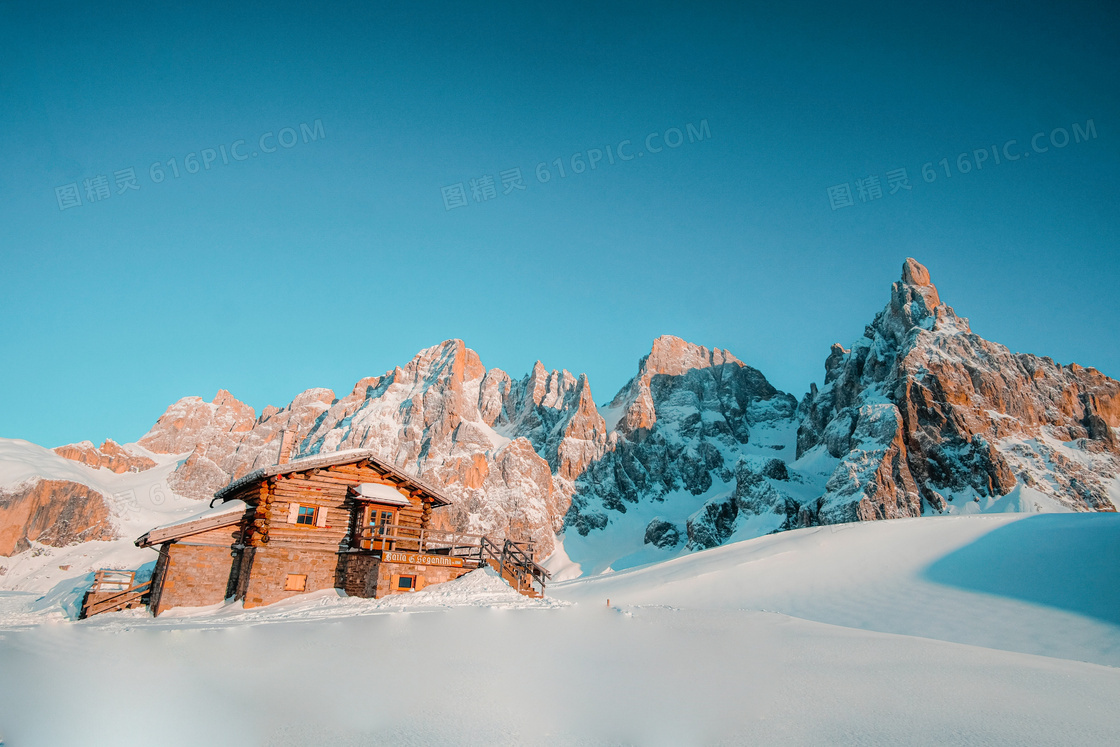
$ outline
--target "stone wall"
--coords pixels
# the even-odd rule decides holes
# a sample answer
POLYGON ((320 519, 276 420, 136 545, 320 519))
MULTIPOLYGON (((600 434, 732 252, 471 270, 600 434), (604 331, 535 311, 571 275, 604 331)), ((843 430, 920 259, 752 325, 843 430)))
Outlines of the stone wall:
POLYGON ((348 553, 343 555, 342 588, 349 597, 370 598, 376 596, 380 559, 370 554, 358 553, 348 553))
POLYGON ((162 571, 158 590, 153 594, 151 612, 155 615, 174 607, 186 607, 206 606, 222 602, 226 597, 231 567, 230 547, 182 542, 175 542, 167 545, 167 562, 162 571))
POLYGON ((177 542, 165 545, 155 571, 151 608, 154 615, 172 607, 209 605, 220 602, 229 595, 242 600, 245 608, 262 606, 313 591, 338 588, 350 596, 363 598, 382 597, 397 593, 408 593, 396 588, 400 575, 416 575, 416 590, 457 578, 472 569, 401 563, 384 563, 373 555, 362 553, 344 553, 269 547, 248 548, 231 558, 230 547, 177 542), (290 575, 307 576, 302 592, 287 588, 290 575))
POLYGON ((446 582, 459 577, 473 569, 461 567, 448 567, 401 563, 391 563, 381 562, 379 566, 376 584, 376 597, 380 598, 395 593, 410 593, 397 588, 397 579, 402 575, 416 575, 416 590, 422 589, 426 586, 446 582))
POLYGON ((266 605, 307 592, 338 587, 342 581, 340 577, 340 555, 332 552, 286 548, 257 547, 242 565, 242 580, 247 576, 247 583, 239 584, 244 587, 240 594, 243 598, 245 608, 266 605), (306 575, 306 580, 303 591, 286 590, 288 575, 306 575))

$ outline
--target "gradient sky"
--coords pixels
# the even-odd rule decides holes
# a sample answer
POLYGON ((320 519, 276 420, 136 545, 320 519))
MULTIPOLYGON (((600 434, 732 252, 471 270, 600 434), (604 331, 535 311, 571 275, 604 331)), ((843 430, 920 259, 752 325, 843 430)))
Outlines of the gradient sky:
POLYGON ((347 8, 286 4, 159 8, 150 3, 3 3, 0 7, 0 252, 2 258, 0 434, 52 446, 84 439, 134 441, 177 398, 227 389, 259 410, 315 385, 347 394, 356 380, 404 364, 420 349, 459 336, 487 364, 521 377, 534 363, 588 373, 597 402, 610 400, 660 333, 728 349, 799 398, 821 376, 831 342, 853 342, 885 303, 906 255, 927 264, 944 300, 970 319, 975 332, 1012 348, 1120 373, 1115 292, 1120 275, 1120 52, 1120 14, 1114 3, 951 5, 813 3, 693 8, 686 4, 571 7, 429 2, 347 8), (644 152, 648 135, 704 122, 711 137, 572 174, 571 155, 631 140, 628 153, 644 152), (832 210, 827 188, 906 168, 912 189, 832 210), (447 211, 441 188, 487 175, 497 182, 497 197, 447 211), (325 137, 254 156, 261 135, 318 121, 325 137), (185 156, 240 141, 245 160, 186 173, 185 156), (956 155, 1009 142, 1018 159, 958 173, 956 155), (526 189, 503 195, 498 172, 520 167, 526 189), (61 210, 55 188, 78 183, 83 204, 61 210), (90 202, 83 182, 105 175, 112 196, 90 202), (118 195, 113 173, 134 168, 138 188, 118 195), (1074 143, 1072 125, 1091 121, 1097 137, 1074 143), (1071 134, 1066 148, 1049 147, 1056 127, 1071 134), (552 175, 544 184, 534 174, 543 161, 552 175), (935 182, 922 180, 926 162, 934 163, 935 182), (153 183, 154 161, 166 175, 153 183))

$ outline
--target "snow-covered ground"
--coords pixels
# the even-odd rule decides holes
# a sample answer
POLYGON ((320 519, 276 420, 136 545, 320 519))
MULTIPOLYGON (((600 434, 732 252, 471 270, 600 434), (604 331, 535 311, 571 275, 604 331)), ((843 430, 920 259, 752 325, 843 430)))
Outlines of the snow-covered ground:
POLYGON ((328 593, 249 612, 230 604, 153 619, 136 610, 72 622, 60 611, 65 587, 43 598, 9 592, 0 598, 0 732, 10 745, 159 744, 1113 744, 1120 722, 1120 516, 1104 514, 937 517, 807 529, 741 542, 639 568, 552 585, 544 602, 521 598, 490 573, 478 572, 406 597, 360 601, 328 593))

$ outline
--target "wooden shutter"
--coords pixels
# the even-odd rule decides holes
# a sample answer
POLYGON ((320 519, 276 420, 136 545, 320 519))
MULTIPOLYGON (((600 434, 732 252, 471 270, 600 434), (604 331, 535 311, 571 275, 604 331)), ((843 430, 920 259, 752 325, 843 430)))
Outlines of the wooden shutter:
POLYGON ((316 527, 327 527, 327 517, 328 509, 325 507, 320 507, 316 509, 316 527))
POLYGON ((293 502, 289 504, 288 516, 287 520, 289 524, 296 524, 298 515, 299 507, 298 503, 293 502))

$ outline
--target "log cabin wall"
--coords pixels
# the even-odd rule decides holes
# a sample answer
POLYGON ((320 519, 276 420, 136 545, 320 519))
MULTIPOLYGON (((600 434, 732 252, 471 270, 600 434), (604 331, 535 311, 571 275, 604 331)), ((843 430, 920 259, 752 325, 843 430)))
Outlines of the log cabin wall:
MULTIPOLYGON (((242 489, 235 495, 256 508, 247 525, 247 545, 241 558, 237 594, 246 607, 265 605, 303 593, 339 587, 356 596, 374 596, 378 586, 378 564, 352 557, 358 553, 351 549, 364 509, 371 502, 355 500, 348 489, 363 483, 380 483, 400 488, 400 482, 375 469, 368 462, 325 467, 273 477, 242 489), (305 513, 305 524, 299 521, 300 507, 314 511, 305 513)), ((395 506, 398 524, 419 529, 427 526, 431 510, 417 490, 401 494, 409 500, 408 506, 395 506)))
MULTIPOLYGON (((293 543, 303 546, 332 545, 335 551, 347 549, 360 521, 360 509, 368 502, 356 501, 347 489, 363 483, 380 483, 399 488, 401 484, 369 466, 357 465, 337 465, 327 468, 277 477, 270 481, 267 519, 269 526, 270 542, 293 543), (310 527, 297 525, 289 521, 292 503, 325 510, 325 520, 316 522, 315 532, 310 527)), ((397 522, 402 525, 423 528, 430 513, 417 491, 401 494, 409 499, 410 506, 397 508, 397 522)))

